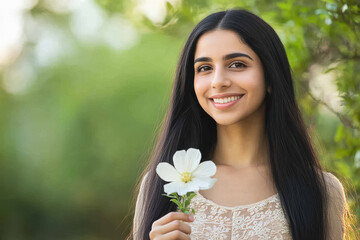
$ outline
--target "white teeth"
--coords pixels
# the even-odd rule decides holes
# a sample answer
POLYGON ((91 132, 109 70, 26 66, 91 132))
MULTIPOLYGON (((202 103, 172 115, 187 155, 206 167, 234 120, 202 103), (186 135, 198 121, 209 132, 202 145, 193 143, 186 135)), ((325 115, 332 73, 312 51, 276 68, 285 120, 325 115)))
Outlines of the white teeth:
POLYGON ((240 96, 230 96, 232 97, 222 98, 215 98, 213 99, 215 103, 226 103, 237 100, 238 99, 242 97, 240 96))

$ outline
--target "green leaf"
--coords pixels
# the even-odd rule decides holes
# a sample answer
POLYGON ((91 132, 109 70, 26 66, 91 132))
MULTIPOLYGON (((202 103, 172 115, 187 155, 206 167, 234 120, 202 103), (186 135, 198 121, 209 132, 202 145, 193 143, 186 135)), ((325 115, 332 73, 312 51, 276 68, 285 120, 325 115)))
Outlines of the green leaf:
POLYGON ((172 4, 168 1, 166 1, 166 6, 167 12, 175 10, 174 9, 174 8, 172 4))
POLYGON ((173 202, 179 206, 181 206, 181 204, 178 200, 174 199, 169 200, 172 202, 173 202))
POLYGON ((344 132, 344 127, 341 125, 340 125, 337 130, 336 134, 334 138, 335 142, 340 142, 340 141, 344 136, 345 135, 344 132))
POLYGON ((195 214, 195 210, 192 208, 191 210, 193 214, 195 214))
POLYGON ((179 208, 180 211, 185 212, 186 209, 185 209, 181 207, 182 208, 179 208))
POLYGON ((331 67, 333 68, 328 68, 327 70, 323 72, 325 74, 330 72, 336 69, 336 67, 331 67))
POLYGON ((161 195, 171 198, 177 198, 175 196, 164 194, 161 195))
POLYGON ((196 193, 192 193, 189 197, 188 199, 190 200, 197 195, 196 193))

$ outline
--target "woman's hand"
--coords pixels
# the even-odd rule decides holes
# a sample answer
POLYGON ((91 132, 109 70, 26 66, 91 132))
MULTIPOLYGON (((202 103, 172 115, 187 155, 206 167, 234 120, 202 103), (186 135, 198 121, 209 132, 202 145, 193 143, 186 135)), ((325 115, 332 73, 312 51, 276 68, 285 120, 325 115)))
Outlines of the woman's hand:
POLYGON ((151 240, 190 240, 191 227, 183 221, 191 222, 195 219, 191 216, 182 212, 170 212, 161 218, 157 220, 152 224, 152 228, 149 234, 151 240))

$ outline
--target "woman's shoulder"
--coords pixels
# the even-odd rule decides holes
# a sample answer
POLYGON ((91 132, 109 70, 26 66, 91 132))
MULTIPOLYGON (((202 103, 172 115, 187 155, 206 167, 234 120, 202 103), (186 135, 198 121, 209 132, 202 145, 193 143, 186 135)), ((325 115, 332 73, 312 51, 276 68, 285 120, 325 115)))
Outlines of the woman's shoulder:
POLYGON ((327 190, 328 209, 330 213, 330 218, 336 218, 340 216, 341 216, 342 218, 345 213, 347 208, 347 204, 345 192, 344 188, 342 184, 338 178, 333 174, 329 172, 323 172, 326 186, 327 190))
POLYGON ((348 206, 347 205, 345 193, 343 186, 339 179, 333 174, 329 172, 323 172, 323 174, 327 190, 328 209, 328 213, 327 217, 328 221, 328 229, 329 235, 331 240, 334 239, 343 239, 344 235, 345 227, 345 219, 348 206))
POLYGON ((326 186, 329 194, 333 196, 336 196, 340 198, 345 198, 344 188, 342 184, 338 178, 332 173, 324 171, 323 170, 323 174, 326 186))
POLYGON ((143 176, 141 180, 141 181, 137 197, 135 206, 135 210, 133 222, 133 239, 142 239, 138 236, 139 226, 140 226, 143 219, 144 212, 145 192, 145 183, 146 183, 149 172, 146 172, 143 176))
POLYGON ((143 175, 143 176, 141 180, 139 192, 142 193, 143 193, 145 185, 146 182, 149 174, 149 171, 148 171, 144 174, 143 175))
POLYGON ((141 178, 140 183, 140 187, 138 189, 138 194, 136 204, 136 208, 138 208, 141 204, 142 206, 145 199, 145 184, 147 181, 147 177, 148 179, 149 172, 146 172, 141 178))

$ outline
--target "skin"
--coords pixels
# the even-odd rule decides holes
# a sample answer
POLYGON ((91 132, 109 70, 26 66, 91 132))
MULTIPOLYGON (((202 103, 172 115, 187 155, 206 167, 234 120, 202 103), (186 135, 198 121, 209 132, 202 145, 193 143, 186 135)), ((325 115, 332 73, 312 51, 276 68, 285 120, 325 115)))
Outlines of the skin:
MULTIPOLYGON (((269 167, 269 160, 268 145, 265 130, 265 113, 266 105, 264 100, 266 91, 271 92, 270 88, 266 89, 262 64, 258 56, 249 46, 242 42, 240 38, 235 32, 228 30, 215 30, 203 34, 198 41, 195 53, 194 60, 204 57, 211 58, 205 61, 199 61, 194 64, 194 89, 199 103, 206 113, 216 121, 218 141, 212 159, 217 166, 217 171, 214 177, 219 180, 211 189, 199 191, 204 197, 220 205, 227 206, 236 206, 254 203, 273 195, 276 191, 269 167), (230 93, 245 93, 240 102, 225 110, 220 110, 214 107, 209 97, 215 94, 230 93), (240 52, 249 55, 250 59, 244 56, 223 60, 223 56, 236 52, 240 52)), ((153 223, 149 238, 158 240, 167 239, 173 239, 190 240, 191 228, 187 222, 192 222, 187 214, 179 212, 170 212, 153 223)), ((342 239, 341 220, 335 223, 331 223, 330 236, 339 236, 335 239, 342 239)), ((337 205, 344 206, 345 198, 340 181, 337 187, 342 196, 335 199, 341 199, 342 203, 331 201, 329 209, 334 209, 337 205)), ((330 219, 337 219, 338 213, 334 213, 330 219)))
POLYGON ((261 163, 265 163, 267 158, 267 147, 265 131, 265 95, 266 91, 263 68, 260 60, 256 53, 247 45, 241 41, 240 37, 234 32, 230 30, 215 30, 206 33, 201 36, 198 41, 195 53, 194 60, 201 57, 206 57, 211 58, 211 61, 199 61, 194 64, 194 89, 200 105, 217 123, 217 127, 218 141, 214 155, 213 161, 220 165, 226 165, 235 168, 249 167, 261 163), (234 93, 245 94, 236 104, 225 110, 220 110, 215 107, 209 98, 210 96, 225 93, 234 93), (238 52, 248 55, 251 59, 244 57, 238 57, 227 60, 223 60, 223 55, 238 52))
POLYGON ((271 89, 266 87, 263 68, 261 61, 257 55, 248 45, 243 42, 236 32, 229 30, 214 30, 204 34, 199 38, 194 57, 194 89, 199 103, 206 113, 216 121, 218 140, 212 158, 217 166, 217 173, 213 176, 219 180, 211 189, 198 191, 205 197, 221 205, 234 206, 253 203, 271 196, 277 192, 272 179, 269 164, 269 158, 268 145, 265 130, 265 95, 267 90, 271 94, 271 89), (236 104, 224 110, 217 109, 209 98, 214 94, 233 93, 245 94, 236 104), (224 60, 224 56, 233 53, 242 53, 248 56, 240 56, 224 60), (209 59, 196 61, 204 57, 209 59))
MULTIPOLYGON (((194 65, 194 89, 198 100, 201 106, 217 123, 218 142, 214 152, 213 160, 217 166, 217 171, 214 177, 219 180, 212 189, 199 192, 205 197, 221 204, 229 206, 250 202, 255 202, 264 198, 258 193, 272 195, 274 190, 267 174, 268 166, 267 162, 268 154, 264 125, 265 115, 265 92, 270 90, 265 87, 264 75, 261 61, 252 49, 241 41, 239 37, 235 32, 228 30, 215 30, 203 34, 198 41, 195 53, 194 62, 197 58, 206 57, 212 59, 197 61, 194 65), (209 98, 211 95, 229 93, 245 93, 240 102, 225 110, 220 110, 215 108, 209 98), (222 56, 237 52, 246 54, 250 58, 242 56, 224 60, 222 56), (201 68, 200 72, 196 71, 201 68)), ((191 228, 186 221, 190 222, 187 214, 178 212, 171 212, 154 222, 150 234, 150 239, 177 239, 186 240, 190 239, 191 228)))
POLYGON ((149 234, 151 240, 190 240, 191 227, 185 222, 192 222, 193 220, 190 215, 180 212, 170 212, 161 218, 155 221, 152 226, 152 229, 149 234))

